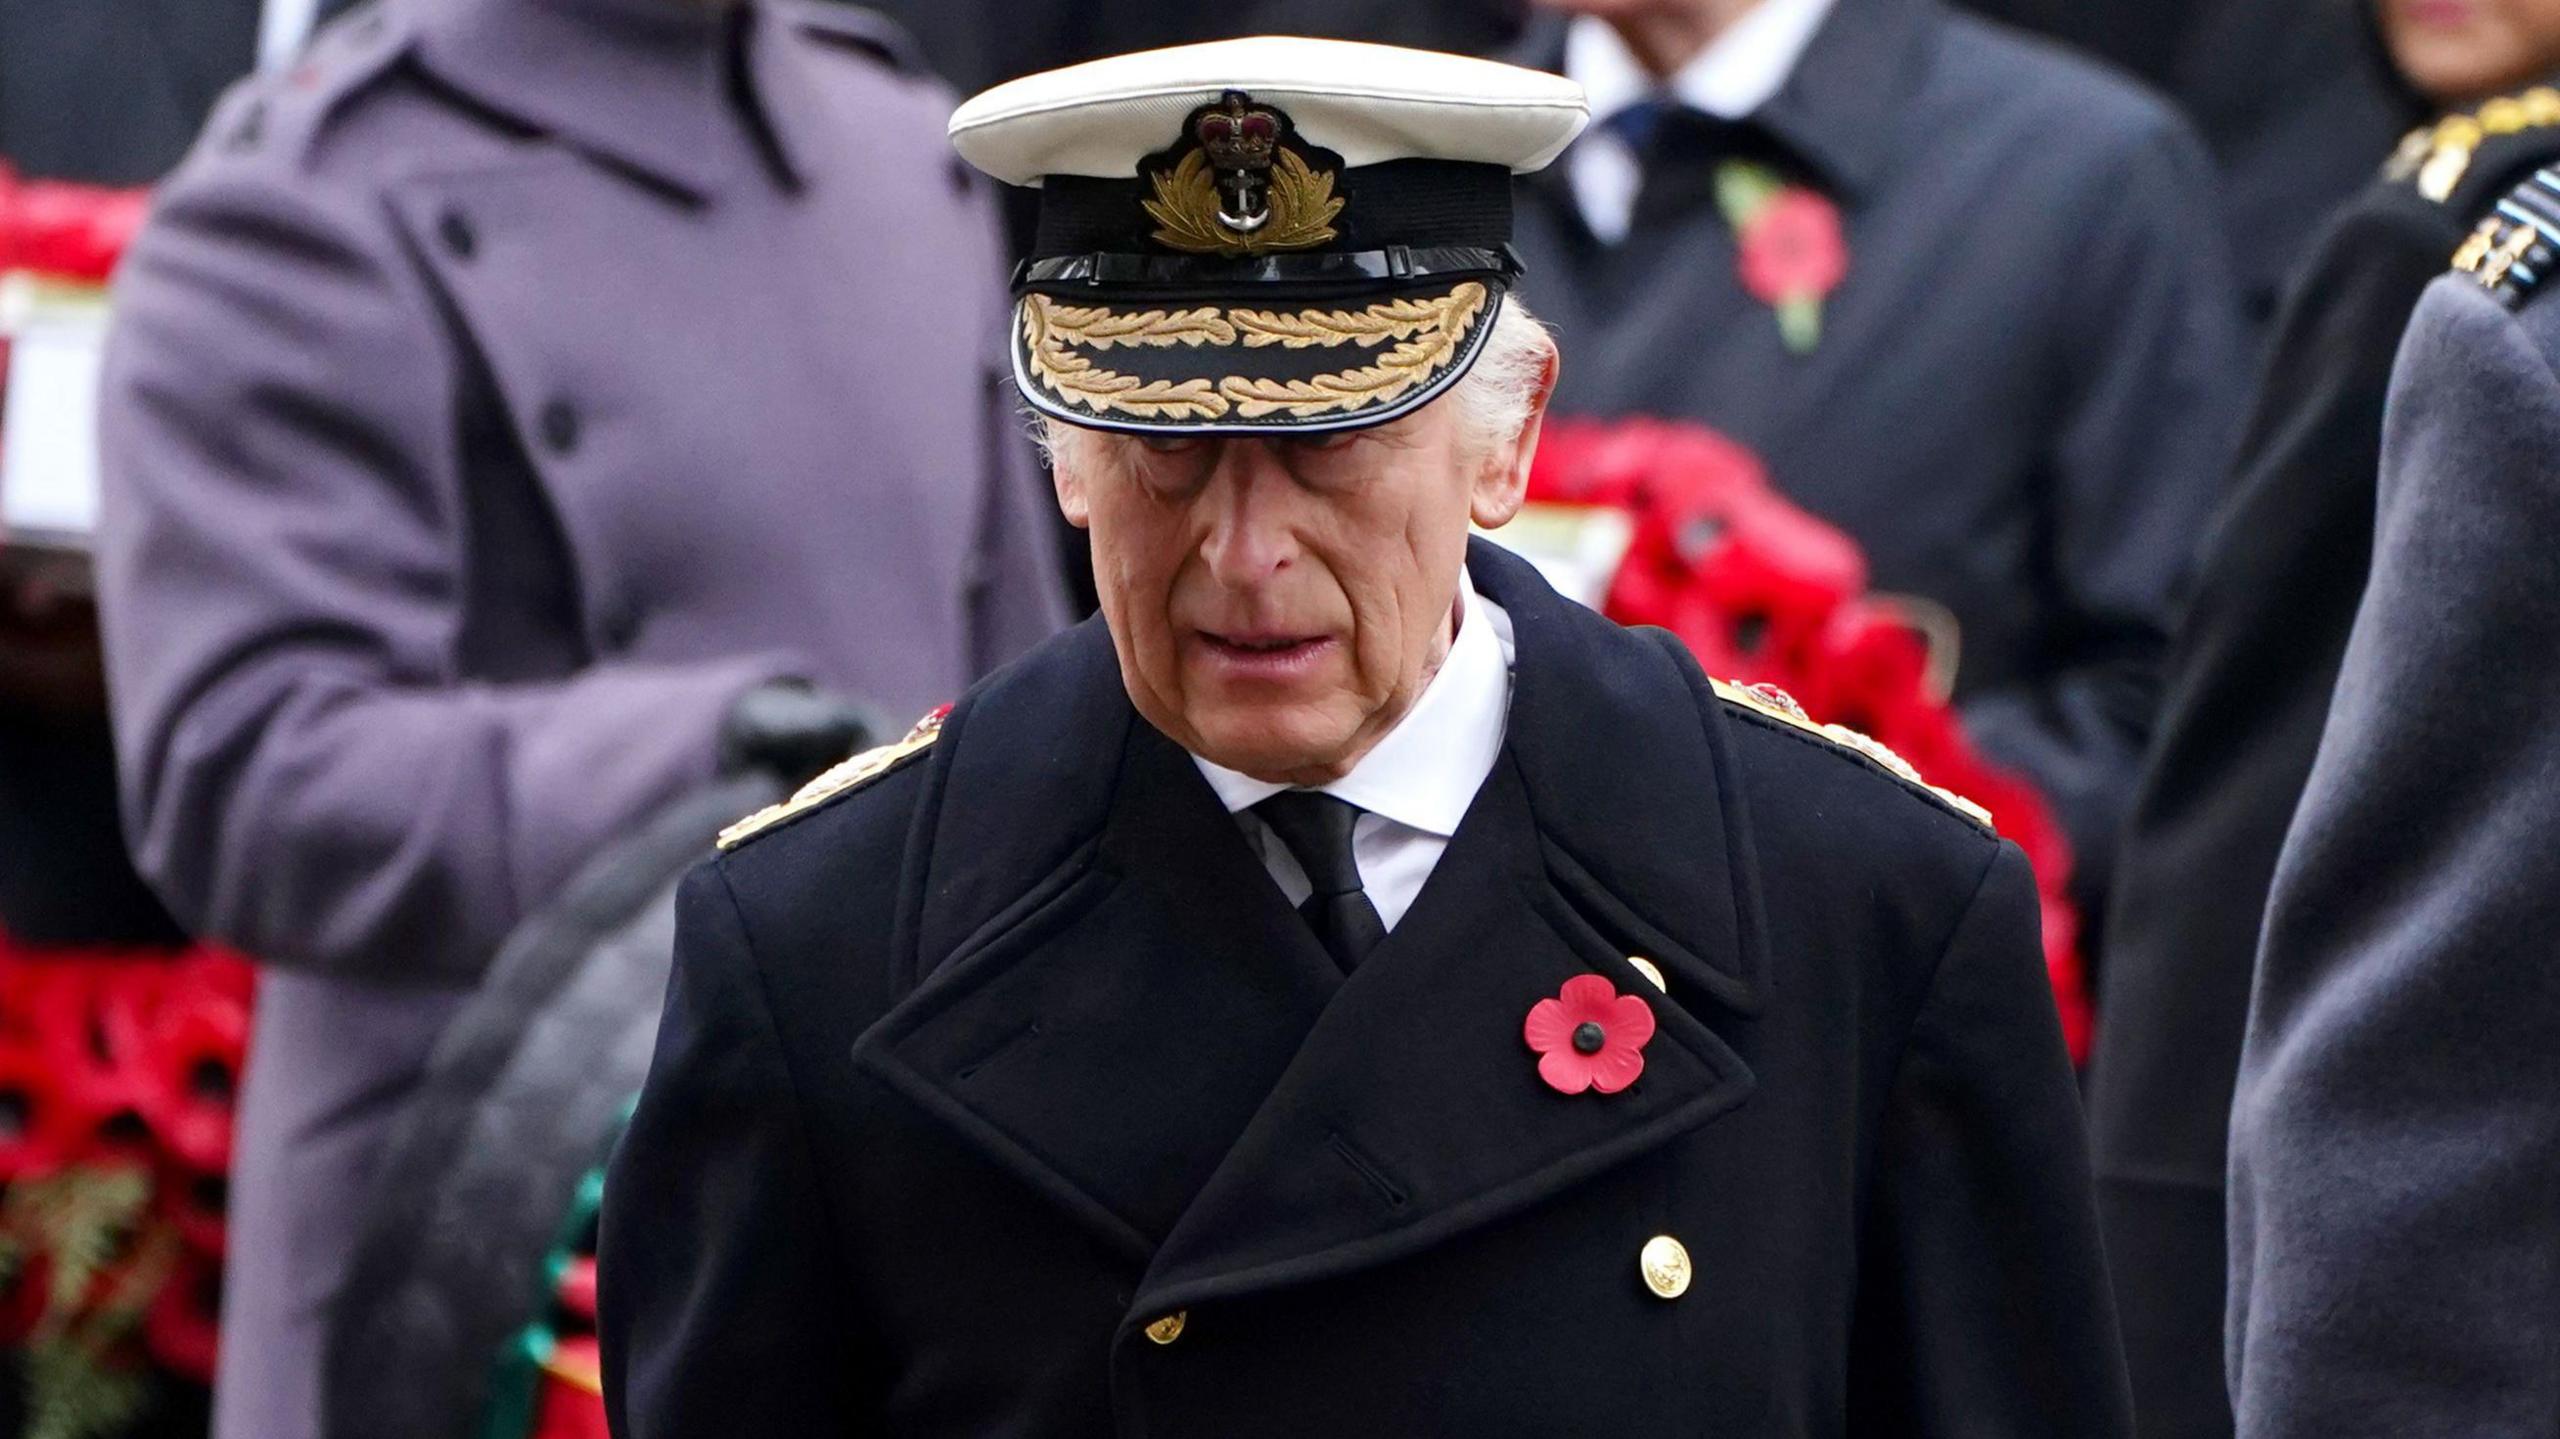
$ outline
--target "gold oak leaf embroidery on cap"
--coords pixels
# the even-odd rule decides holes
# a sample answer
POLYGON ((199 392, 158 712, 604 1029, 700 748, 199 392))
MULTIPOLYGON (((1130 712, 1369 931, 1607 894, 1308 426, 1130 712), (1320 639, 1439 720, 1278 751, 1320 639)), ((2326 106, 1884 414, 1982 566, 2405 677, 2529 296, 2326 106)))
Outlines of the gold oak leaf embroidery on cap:
POLYGON ((1028 294, 1021 306, 1029 369, 1048 390, 1097 414, 1116 412, 1147 419, 1220 418, 1232 410, 1247 419, 1279 414, 1303 418, 1394 403, 1451 364, 1490 299, 1485 285, 1469 280, 1440 297, 1387 299, 1358 310, 1328 309, 1281 311, 1246 308, 1124 312, 1059 304, 1046 295, 1028 294), (1231 374, 1216 380, 1150 381, 1106 368, 1079 350, 1106 351, 1119 346, 1236 345, 1247 347, 1385 349, 1367 364, 1309 377, 1282 379, 1231 374))

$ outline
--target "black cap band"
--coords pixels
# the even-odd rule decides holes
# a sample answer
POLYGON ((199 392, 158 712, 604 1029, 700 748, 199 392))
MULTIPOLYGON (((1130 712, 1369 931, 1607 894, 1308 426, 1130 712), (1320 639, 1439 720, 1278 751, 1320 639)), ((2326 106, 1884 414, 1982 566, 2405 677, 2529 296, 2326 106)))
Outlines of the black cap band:
MULTIPOLYGON (((1407 159, 1333 171, 1334 193, 1346 202, 1332 225, 1337 235, 1325 251, 1356 252, 1402 245, 1417 248, 1449 246, 1499 247, 1510 241, 1512 228, 1512 175, 1506 166, 1454 161, 1407 159)), ((1036 259, 1095 253, 1165 253, 1168 249, 1151 238, 1156 225, 1141 204, 1152 192, 1149 180, 1050 175, 1043 181, 1037 235, 1031 254, 1036 259)))
POLYGON ((1495 248, 1472 246, 1395 246, 1348 253, 1323 251, 1230 259, 1208 256, 1099 252, 1022 261, 1014 270, 1014 289, 1083 285, 1229 290, 1235 287, 1268 284, 1329 284, 1475 275, 1516 278, 1524 269, 1516 250, 1507 243, 1495 248))

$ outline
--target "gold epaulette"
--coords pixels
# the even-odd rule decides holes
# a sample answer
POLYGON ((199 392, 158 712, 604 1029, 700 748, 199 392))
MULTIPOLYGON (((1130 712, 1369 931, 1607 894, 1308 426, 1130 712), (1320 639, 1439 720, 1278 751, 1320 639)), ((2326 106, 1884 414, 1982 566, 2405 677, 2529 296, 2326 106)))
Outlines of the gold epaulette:
POLYGON ((2560 125, 2560 89, 2539 85, 2515 95, 2494 98, 2468 113, 2451 115, 2407 134, 2384 169, 2385 178, 2395 181, 2413 180, 2420 195, 2439 204, 2449 201, 2470 167, 2476 152, 2489 137, 2560 125))
POLYGON ((1710 681, 1718 698, 1814 736, 1857 755, 1894 778, 1918 790, 1987 829, 1995 828, 1991 814, 1979 805, 1947 789, 1928 783, 1911 765, 1883 743, 1843 725, 1816 723, 1796 700, 1783 689, 1767 684, 1745 686, 1720 679, 1710 681))
POLYGON ((719 850, 729 850, 785 821, 852 792, 893 769, 900 762, 932 745, 937 740, 948 705, 927 715, 897 742, 860 752, 817 775, 784 800, 759 810, 722 829, 716 839, 719 850))
POLYGON ((2560 167, 2543 169, 2512 190, 2476 228, 2453 257, 2453 270, 2471 276, 2509 309, 2517 307, 2560 262, 2560 167))

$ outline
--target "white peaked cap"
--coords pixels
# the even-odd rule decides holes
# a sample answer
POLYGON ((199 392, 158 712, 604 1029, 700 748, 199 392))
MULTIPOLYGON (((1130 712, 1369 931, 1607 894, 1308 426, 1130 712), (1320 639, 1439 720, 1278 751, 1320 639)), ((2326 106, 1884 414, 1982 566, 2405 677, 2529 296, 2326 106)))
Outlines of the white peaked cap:
POLYGON ((1579 84, 1546 72, 1452 54, 1339 40, 1275 36, 1231 40, 1126 54, 1024 77, 982 92, 959 107, 949 122, 949 137, 962 158, 1001 182, 1036 186, 1045 175, 1129 178, 1143 158, 1162 151, 1180 135, 1186 117, 1234 89, 1284 111, 1306 142, 1337 153, 1351 167, 1416 158, 1504 165, 1516 173, 1539 170, 1559 154, 1588 121, 1587 101, 1579 84))

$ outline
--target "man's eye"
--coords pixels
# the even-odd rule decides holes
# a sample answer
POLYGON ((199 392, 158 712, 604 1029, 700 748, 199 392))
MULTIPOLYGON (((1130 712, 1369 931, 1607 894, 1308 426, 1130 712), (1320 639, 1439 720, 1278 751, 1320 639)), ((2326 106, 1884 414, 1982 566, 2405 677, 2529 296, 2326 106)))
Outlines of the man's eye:
POLYGON ((1179 453, 1196 447, 1200 440, 1194 436, 1179 434, 1140 433, 1139 440, 1149 451, 1159 454, 1179 453))

